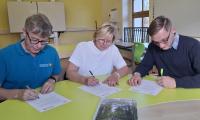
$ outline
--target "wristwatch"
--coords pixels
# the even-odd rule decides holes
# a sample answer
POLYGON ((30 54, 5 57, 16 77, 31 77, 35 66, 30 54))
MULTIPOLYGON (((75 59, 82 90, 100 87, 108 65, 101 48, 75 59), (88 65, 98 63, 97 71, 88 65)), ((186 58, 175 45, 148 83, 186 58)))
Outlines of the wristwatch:
POLYGON ((137 75, 140 76, 142 75, 138 72, 134 72, 133 75, 137 75))
POLYGON ((57 81, 57 80, 54 76, 50 76, 49 79, 51 79, 55 81, 56 83, 57 81))
POLYGON ((120 75, 118 72, 114 72, 114 74, 116 74, 118 78, 119 80, 121 76, 120 75))

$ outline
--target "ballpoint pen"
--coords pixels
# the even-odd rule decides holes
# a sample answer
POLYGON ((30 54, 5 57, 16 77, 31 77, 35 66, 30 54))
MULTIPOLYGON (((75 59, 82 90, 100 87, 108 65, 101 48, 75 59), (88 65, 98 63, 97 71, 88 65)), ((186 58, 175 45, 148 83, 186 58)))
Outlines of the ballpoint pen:
POLYGON ((31 89, 27 84, 26 87, 27 89, 31 89))
MULTIPOLYGON (((26 87, 27 89, 31 89, 27 84, 26 87)), ((39 95, 38 94, 37 99, 39 99, 39 95)))
POLYGON ((160 70, 160 75, 163 76, 163 73, 164 71, 162 67, 160 70))
POLYGON ((99 84, 99 80, 98 82, 91 70, 89 70, 89 71, 91 75, 95 80, 97 84, 99 84))
POLYGON ((94 77, 95 79, 95 77, 90 69, 89 71, 93 78, 94 77))

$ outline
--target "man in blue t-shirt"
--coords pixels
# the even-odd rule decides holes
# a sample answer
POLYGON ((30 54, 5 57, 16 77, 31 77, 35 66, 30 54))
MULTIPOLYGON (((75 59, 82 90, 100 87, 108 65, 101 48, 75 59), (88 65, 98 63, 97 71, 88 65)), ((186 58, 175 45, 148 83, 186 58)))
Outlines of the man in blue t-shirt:
POLYGON ((177 34, 175 29, 172 25, 171 21, 167 18, 163 16, 159 16, 153 20, 149 27, 148 32, 148 33, 151 37, 151 42, 146 53, 144 58, 140 65, 137 67, 133 74, 133 76, 128 82, 130 86, 139 85, 141 82, 141 77, 147 75, 149 70, 152 69, 153 65, 155 65, 159 71, 160 79, 157 80, 158 84, 166 88, 175 88, 179 87, 186 88, 199 88, 200 86, 200 42, 197 40, 193 38, 177 34))
POLYGON ((23 32, 25 39, 18 42, 0 50, 0 98, 5 99, 32 100, 38 98, 38 92, 34 89, 41 86, 41 93, 43 94, 48 93, 54 90, 54 85, 58 78, 58 74, 59 74, 61 70, 60 61, 57 53, 55 49, 47 44, 50 42, 48 38, 52 32, 52 26, 48 19, 45 15, 41 14, 36 14, 31 16, 26 19, 25 26, 23 32))

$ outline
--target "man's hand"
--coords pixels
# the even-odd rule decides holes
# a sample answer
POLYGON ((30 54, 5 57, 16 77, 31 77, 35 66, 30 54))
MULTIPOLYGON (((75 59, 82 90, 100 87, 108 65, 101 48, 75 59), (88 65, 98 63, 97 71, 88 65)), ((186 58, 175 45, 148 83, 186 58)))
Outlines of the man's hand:
POLYGON ((167 76, 164 76, 160 77, 160 79, 156 82, 161 86, 162 86, 166 88, 176 88, 176 82, 174 78, 167 76))
POLYGON ((41 91, 40 91, 42 94, 49 93, 53 91, 55 86, 55 80, 54 80, 50 78, 49 78, 47 82, 46 81, 42 87, 41 91))
POLYGON ((33 100, 39 98, 38 94, 39 94, 36 90, 32 89, 19 89, 18 92, 17 96, 15 96, 13 97, 21 100, 26 100, 24 101, 29 100, 33 100))
POLYGON ((118 85, 118 80, 119 82, 120 77, 119 73, 115 72, 109 76, 103 83, 105 83, 109 85, 110 86, 114 86, 118 85))
POLYGON ((128 80, 128 84, 131 86, 136 86, 141 84, 141 80, 142 80, 140 73, 136 72, 132 75, 132 76, 130 80, 128 80))
POLYGON ((87 77, 85 80, 85 84, 89 86, 97 86, 95 85, 99 84, 99 82, 95 77, 91 76, 92 77, 87 77))

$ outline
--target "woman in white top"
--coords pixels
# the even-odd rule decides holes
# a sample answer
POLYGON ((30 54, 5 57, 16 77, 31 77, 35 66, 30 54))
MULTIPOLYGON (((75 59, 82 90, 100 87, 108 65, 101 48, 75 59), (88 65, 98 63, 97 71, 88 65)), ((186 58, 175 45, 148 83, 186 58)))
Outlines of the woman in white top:
POLYGON ((70 80, 85 84, 85 85, 94 86, 98 84, 98 80, 93 76, 105 75, 109 74, 110 75, 104 82, 111 86, 114 86, 118 84, 118 80, 123 76, 128 74, 129 70, 117 47, 113 44, 116 34, 116 27, 111 23, 105 23, 99 28, 98 28, 94 34, 94 40, 92 41, 84 42, 80 42, 77 46, 69 60, 70 61, 69 65, 67 69, 67 75, 70 80))

